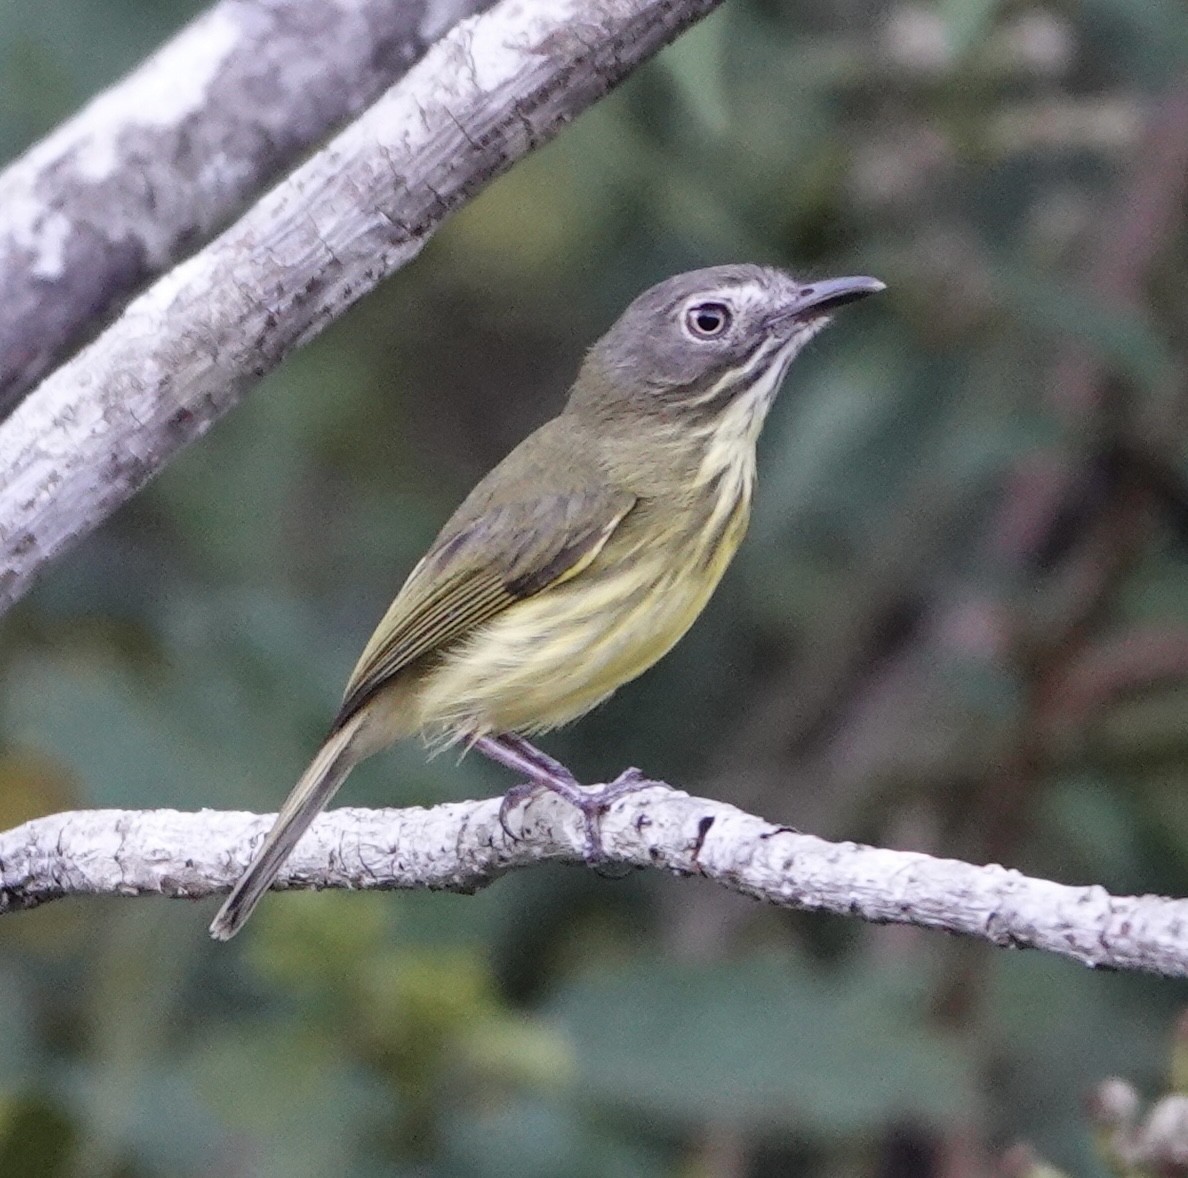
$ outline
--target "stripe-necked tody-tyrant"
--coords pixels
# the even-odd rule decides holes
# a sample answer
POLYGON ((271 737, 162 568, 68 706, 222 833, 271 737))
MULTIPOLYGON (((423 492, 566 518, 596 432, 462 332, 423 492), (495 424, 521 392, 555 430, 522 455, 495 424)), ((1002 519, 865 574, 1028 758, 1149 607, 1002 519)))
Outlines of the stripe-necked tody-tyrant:
POLYGON ((589 352, 562 411, 523 441, 475 487, 410 575, 364 649, 329 733, 212 925, 212 936, 227 940, 242 926, 301 835, 359 761, 415 733, 439 745, 460 742, 573 801, 590 819, 608 800, 606 791, 585 791, 564 768, 525 739, 579 717, 661 658, 696 620, 740 543, 750 515, 757 436, 792 360, 838 307, 884 289, 870 276, 802 282, 775 268, 732 264, 674 276, 641 294, 589 352))

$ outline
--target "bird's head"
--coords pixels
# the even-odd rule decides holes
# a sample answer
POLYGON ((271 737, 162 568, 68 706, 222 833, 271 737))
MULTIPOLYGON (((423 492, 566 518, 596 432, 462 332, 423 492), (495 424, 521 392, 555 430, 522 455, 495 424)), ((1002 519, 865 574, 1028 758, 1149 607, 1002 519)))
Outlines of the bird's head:
POLYGON ((604 419, 623 416, 709 424, 744 397, 761 417, 766 412, 794 356, 828 323, 832 310, 885 289, 883 283, 871 277, 847 277, 803 282, 778 269, 754 265, 726 265, 679 274, 651 287, 636 298, 590 352, 570 402, 577 408, 589 408, 604 419))

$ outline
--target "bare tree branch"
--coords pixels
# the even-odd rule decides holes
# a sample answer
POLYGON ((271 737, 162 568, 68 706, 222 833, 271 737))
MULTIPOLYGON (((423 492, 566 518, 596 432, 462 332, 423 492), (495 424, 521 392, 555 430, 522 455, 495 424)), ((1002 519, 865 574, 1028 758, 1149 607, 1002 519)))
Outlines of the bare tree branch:
POLYGON ((370 109, 205 249, 171 271, 135 301, 107 331, 31 394, 0 428, 0 610, 27 590, 38 567, 88 532, 147 481, 176 451, 201 435, 291 349, 309 338, 417 252, 446 215, 606 92, 720 0, 517 0, 460 23, 370 109))
MULTIPOLYGON (((1038 947, 1092 966, 1188 976, 1188 901, 1153 896, 1113 897, 1099 886, 1075 887, 1037 879, 994 865, 981 867, 922 854, 830 842, 766 822, 723 803, 701 799, 657 783, 613 802, 602 821, 602 844, 609 864, 704 876, 733 890, 782 907, 825 910, 877 922, 899 923, 963 934, 1006 947, 1038 947)), ((500 798, 401 810, 338 809, 318 817, 283 870, 277 885, 284 888, 427 889, 474 892, 512 870, 549 862, 581 862, 585 833, 575 810, 549 794, 535 798, 513 815, 514 839, 499 825, 500 798)), ((0 912, 19 910, 69 895, 155 895, 198 899, 228 890, 275 816, 227 812, 79 811, 39 818, 0 835, 0 912)))
POLYGON ((0 283, 6 308, 0 319, 0 416, 130 295, 226 223, 310 148, 377 97, 459 18, 489 6, 490 0, 221 0, 138 68, 0 173, 0 283))

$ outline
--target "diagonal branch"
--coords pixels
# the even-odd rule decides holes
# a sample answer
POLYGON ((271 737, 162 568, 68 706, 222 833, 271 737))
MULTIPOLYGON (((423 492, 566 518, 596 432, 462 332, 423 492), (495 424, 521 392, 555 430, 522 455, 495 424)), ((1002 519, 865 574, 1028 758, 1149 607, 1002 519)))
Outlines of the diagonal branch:
MULTIPOLYGON (((877 922, 908 924, 976 937, 1000 946, 1040 948, 1090 965, 1188 977, 1188 901, 1153 896, 1114 897, 1098 886, 1070 886, 1024 876, 1017 871, 822 839, 770 824, 724 803, 694 797, 657 783, 612 803, 602 822, 602 844, 609 864, 704 876, 740 893, 783 907, 824 910, 877 922)), ((293 853, 278 882, 283 888, 427 889, 473 892, 511 871, 548 862, 581 862, 585 831, 574 809, 548 795, 534 798, 513 817, 517 837, 508 836, 499 823, 500 798, 401 810, 338 809, 319 817, 293 853)), ((227 812, 76 811, 36 819, 0 835, 0 912, 30 908, 59 897, 79 895, 154 895, 199 899, 225 891, 247 864, 252 844, 262 838, 274 816, 227 812)))
POLYGON ((402 0, 271 0, 221 0, 124 78, 0 173, 0 287, 4 292, 4 313, 0 318, 0 416, 143 284, 208 238, 298 160, 301 155, 374 100, 456 20, 490 5, 491 0, 402 0))
POLYGON ((314 335, 382 279, 413 258, 445 217, 529 151, 548 139, 687 27, 716 7, 720 0, 506 0, 485 14, 459 23, 374 105, 207 247, 171 271, 131 304, 107 331, 33 391, 0 428, 0 611, 25 593, 39 567, 86 534, 145 483, 177 451, 200 436, 291 350, 314 335))

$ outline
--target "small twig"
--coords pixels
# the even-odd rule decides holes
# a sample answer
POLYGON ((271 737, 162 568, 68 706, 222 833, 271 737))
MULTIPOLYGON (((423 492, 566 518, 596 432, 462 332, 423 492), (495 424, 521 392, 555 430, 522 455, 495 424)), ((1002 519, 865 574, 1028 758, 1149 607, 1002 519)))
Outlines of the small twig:
MULTIPOLYGON (((692 797, 658 783, 612 803, 601 825, 606 862, 707 877, 732 890, 784 907, 825 910, 876 922, 908 924, 971 936, 1000 946, 1041 948, 1092 966, 1188 976, 1188 901, 1151 896, 1114 897, 1098 886, 1069 886, 1024 876, 1014 870, 825 840, 766 822, 723 803, 692 797)), ((320 817, 302 840, 277 882, 281 888, 428 889, 474 892, 513 870, 549 862, 581 862, 585 833, 575 810, 548 794, 516 811, 523 824, 512 838, 499 825, 499 798, 401 810, 338 809, 320 817)), ((225 891, 237 877, 274 816, 224 812, 78 811, 39 818, 0 835, 0 912, 30 908, 59 897, 83 895, 153 895, 199 899, 225 891)))

